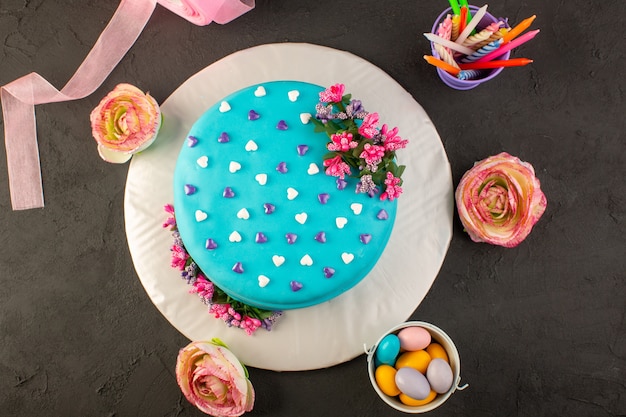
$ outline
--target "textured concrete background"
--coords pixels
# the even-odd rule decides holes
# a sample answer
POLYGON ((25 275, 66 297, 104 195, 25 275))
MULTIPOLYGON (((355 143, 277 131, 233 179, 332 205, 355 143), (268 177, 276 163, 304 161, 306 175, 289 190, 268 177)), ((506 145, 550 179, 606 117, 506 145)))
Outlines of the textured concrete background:
MULTIPOLYGON (((534 164, 548 200, 548 209, 527 240, 513 250, 471 242, 455 218, 453 240, 439 277, 411 318, 432 322, 447 331, 460 349, 463 381, 471 387, 456 394, 431 416, 626 416, 626 176, 624 20, 626 5, 622 0, 504 1, 489 3, 489 11, 517 22, 535 13, 540 34, 513 54, 535 59, 530 67, 507 69, 497 79, 472 91, 459 92, 444 86, 421 57, 430 50, 422 34, 431 28, 433 19, 447 6, 446 0, 374 2, 259 0, 255 9, 229 24, 197 27, 159 6, 133 49, 93 95, 78 101, 36 107, 46 208, 15 213, 10 210, 5 157, 0 155, 0 416, 201 416, 180 394, 173 372, 177 351, 188 342, 161 316, 146 295, 134 271, 125 238, 123 218, 123 194, 128 165, 110 165, 100 161, 90 134, 88 113, 115 84, 126 81, 151 92, 161 103, 191 75, 229 53, 260 44, 278 42, 307 42, 348 50, 389 72, 424 107, 438 129, 450 159, 455 185, 473 162, 504 150, 534 164)), ((0 0, 0 85, 35 70, 59 88, 71 77, 112 15, 118 3, 89 0, 0 0)), ((326 370, 289 373, 249 370, 258 396, 252 416, 402 416, 382 403, 370 387, 363 356, 326 370)))

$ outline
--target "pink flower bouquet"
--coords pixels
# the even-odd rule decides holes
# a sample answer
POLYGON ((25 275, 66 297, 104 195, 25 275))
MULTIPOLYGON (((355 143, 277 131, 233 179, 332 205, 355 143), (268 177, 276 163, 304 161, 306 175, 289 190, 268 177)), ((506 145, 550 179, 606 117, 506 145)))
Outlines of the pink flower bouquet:
POLYGON ((214 339, 210 342, 192 342, 179 352, 176 365, 176 375, 178 384, 186 398, 190 402, 203 412, 215 417, 228 417, 239 416, 253 409, 255 393, 245 368, 220 339, 214 339))
POLYGON ((104 97, 96 108, 91 113, 90 118, 93 136, 98 144, 99 155, 107 162, 122 163, 127 161, 136 153, 148 147, 155 139, 161 124, 161 113, 157 101, 148 94, 129 84, 119 84, 108 94, 104 97))
POLYGON ((455 198, 460 219, 471 239, 476 242, 483 242, 506 247, 515 247, 526 238, 535 224, 545 211, 547 202, 531 164, 523 161, 504 152, 478 162, 463 176, 456 190, 455 198))

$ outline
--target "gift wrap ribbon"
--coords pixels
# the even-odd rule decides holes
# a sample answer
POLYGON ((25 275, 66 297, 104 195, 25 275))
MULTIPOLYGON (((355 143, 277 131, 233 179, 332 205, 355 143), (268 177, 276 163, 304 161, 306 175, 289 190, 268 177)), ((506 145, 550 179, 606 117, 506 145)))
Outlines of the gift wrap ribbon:
POLYGON ((93 93, 102 83, 136 41, 156 7, 157 3, 196 25, 207 25, 213 21, 220 24, 227 23, 248 11, 254 7, 254 0, 122 0, 112 18, 81 65, 60 92, 41 76, 33 72, 1 87, 0 92, 4 121, 4 127, 8 174, 11 200, 13 210, 20 210, 44 207, 44 202, 34 109, 34 105, 80 99, 93 93))

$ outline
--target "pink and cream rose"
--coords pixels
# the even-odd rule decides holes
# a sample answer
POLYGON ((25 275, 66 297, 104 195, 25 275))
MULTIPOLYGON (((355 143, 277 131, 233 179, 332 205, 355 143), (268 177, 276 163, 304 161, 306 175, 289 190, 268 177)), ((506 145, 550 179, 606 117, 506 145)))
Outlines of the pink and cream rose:
POLYGON ((148 147, 155 139, 161 124, 161 113, 157 101, 148 94, 144 94, 140 89, 129 84, 119 84, 101 100, 97 107, 92 110, 90 117, 92 134, 98 145, 98 152, 105 161, 117 163, 122 163, 128 161, 132 155, 148 147))
POLYGON ((473 167, 464 174, 456 190, 455 196, 459 217, 465 229, 474 242, 483 242, 508 247, 515 247, 525 239, 546 209, 547 200, 540 188, 540 183, 531 164, 523 161, 504 152, 475 163, 473 167))
POLYGON ((239 416, 253 409, 255 393, 245 368, 228 348, 218 338, 208 342, 192 342, 180 351, 177 359, 176 370, 177 382, 186 398, 190 402, 203 412, 215 417, 228 417, 239 416))

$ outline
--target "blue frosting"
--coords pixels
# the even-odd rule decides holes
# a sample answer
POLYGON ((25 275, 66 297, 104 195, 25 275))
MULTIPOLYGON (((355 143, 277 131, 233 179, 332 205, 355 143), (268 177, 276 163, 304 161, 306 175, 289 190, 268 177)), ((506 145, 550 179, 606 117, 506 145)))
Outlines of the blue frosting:
POLYGON ((297 81, 276 81, 248 87, 228 96, 207 110, 192 127, 179 155, 174 175, 174 202, 178 227, 185 247, 209 279, 235 299, 264 309, 290 309, 311 306, 334 298, 360 282, 375 265, 387 243, 393 227, 397 204, 354 192, 357 180, 348 177, 346 189, 338 190, 335 178, 324 174, 322 157, 326 152, 327 135, 315 131, 304 115, 315 115, 315 107, 322 87, 297 81))

